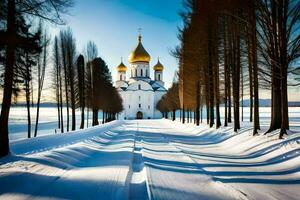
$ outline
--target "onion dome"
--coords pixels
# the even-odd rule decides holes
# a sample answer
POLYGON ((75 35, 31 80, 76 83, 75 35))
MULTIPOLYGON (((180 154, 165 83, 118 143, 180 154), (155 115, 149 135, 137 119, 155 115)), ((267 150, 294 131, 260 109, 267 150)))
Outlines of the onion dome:
POLYGON ((157 64, 152 68, 156 71, 163 71, 164 67, 160 62, 158 58, 158 60, 157 64))
POLYGON ((136 48, 132 51, 129 57, 129 61, 130 63, 139 62, 145 62, 149 63, 150 61, 150 56, 146 50, 144 48, 141 42, 141 37, 142 39, 141 35, 139 35, 138 40, 138 44, 136 48))
POLYGON ((121 62, 120 65, 117 66, 117 71, 120 72, 126 72, 127 71, 127 67, 122 63, 124 62, 121 62))

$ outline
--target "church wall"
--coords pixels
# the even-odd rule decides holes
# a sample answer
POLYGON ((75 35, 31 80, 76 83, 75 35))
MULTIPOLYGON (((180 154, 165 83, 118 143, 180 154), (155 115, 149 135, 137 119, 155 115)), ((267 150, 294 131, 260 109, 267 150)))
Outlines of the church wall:
POLYGON ((131 72, 130 77, 150 77, 149 64, 147 63, 140 63, 139 62, 131 64, 131 72))
POLYGON ((138 90, 136 91, 124 91, 120 92, 121 95, 123 100, 123 104, 124 110, 121 116, 125 119, 135 119, 136 117, 137 112, 140 111, 143 113, 143 118, 145 119, 149 118, 153 119, 154 118, 154 114, 153 110, 154 106, 154 92, 152 91, 146 91, 138 90))

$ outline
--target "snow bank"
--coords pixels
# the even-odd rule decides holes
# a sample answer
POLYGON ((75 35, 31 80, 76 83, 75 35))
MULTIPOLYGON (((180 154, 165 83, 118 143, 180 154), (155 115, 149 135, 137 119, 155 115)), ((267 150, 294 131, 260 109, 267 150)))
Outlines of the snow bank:
POLYGON ((73 144, 90 138, 100 133, 113 128, 117 126, 119 126, 124 122, 122 121, 117 120, 105 124, 84 129, 85 130, 79 130, 63 133, 61 133, 53 135, 42 136, 34 138, 20 140, 11 142, 10 146, 12 154, 30 154, 57 148, 73 144))

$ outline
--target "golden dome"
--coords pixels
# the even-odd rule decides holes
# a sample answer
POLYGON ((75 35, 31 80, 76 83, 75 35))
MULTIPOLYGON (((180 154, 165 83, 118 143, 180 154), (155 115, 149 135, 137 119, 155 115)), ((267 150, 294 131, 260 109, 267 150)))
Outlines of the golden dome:
POLYGON ((117 65, 117 71, 120 72, 126 72, 127 70, 127 68, 123 63, 122 61, 118 67, 117 65))
POLYGON ((149 64, 150 60, 150 56, 146 50, 144 48, 141 42, 141 35, 139 35, 138 40, 138 44, 136 48, 131 53, 129 56, 129 61, 130 63, 139 62, 148 62, 149 64))
POLYGON ((156 71, 163 71, 164 67, 160 62, 158 58, 158 60, 157 64, 152 68, 156 71))

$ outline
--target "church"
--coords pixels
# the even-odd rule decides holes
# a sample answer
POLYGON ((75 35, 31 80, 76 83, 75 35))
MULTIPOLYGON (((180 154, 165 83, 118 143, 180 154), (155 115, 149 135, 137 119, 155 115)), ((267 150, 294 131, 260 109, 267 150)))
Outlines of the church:
POLYGON ((156 104, 167 91, 164 86, 163 77, 163 73, 164 67, 158 59, 157 64, 153 66, 154 76, 154 81, 150 77, 150 60, 151 58, 149 54, 145 49, 142 44, 142 38, 140 34, 138 37, 138 43, 135 49, 130 53, 128 61, 129 61, 129 70, 127 67, 122 61, 117 67, 117 80, 115 85, 120 94, 123 101, 123 106, 124 110, 119 116, 120 119, 157 119, 162 117, 162 115, 156 108, 156 104), (130 77, 127 81, 126 75, 129 73, 130 77))

